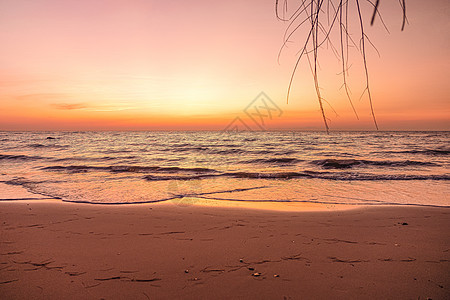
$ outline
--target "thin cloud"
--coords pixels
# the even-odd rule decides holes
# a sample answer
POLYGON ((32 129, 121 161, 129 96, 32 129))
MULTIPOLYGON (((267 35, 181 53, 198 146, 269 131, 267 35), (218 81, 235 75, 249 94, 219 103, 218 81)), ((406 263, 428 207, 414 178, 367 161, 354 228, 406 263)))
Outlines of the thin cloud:
POLYGON ((128 110, 139 109, 139 107, 137 106, 133 106, 128 103, 110 103, 112 104, 98 105, 91 105, 88 110, 90 111, 101 112, 108 112, 123 111, 128 110))
POLYGON ((107 112, 122 111, 127 110, 138 109, 138 107, 123 103, 115 104, 100 105, 96 105, 84 103, 52 103, 54 104, 50 104, 53 108, 61 110, 76 110, 83 109, 88 111, 99 112, 107 112))
POLYGON ((50 105, 56 109, 63 110, 70 110, 83 109, 88 107, 89 106, 83 103, 54 103, 50 105))

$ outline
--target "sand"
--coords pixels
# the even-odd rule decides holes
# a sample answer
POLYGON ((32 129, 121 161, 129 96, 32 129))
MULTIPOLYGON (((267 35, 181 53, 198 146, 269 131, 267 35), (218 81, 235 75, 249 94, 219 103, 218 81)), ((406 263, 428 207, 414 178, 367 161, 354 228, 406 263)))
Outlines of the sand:
POLYGON ((450 297, 450 209, 442 208, 395 207, 363 208, 345 211, 289 212, 235 208, 219 208, 166 204, 117 206, 64 203, 57 201, 10 201, 0 203, 0 299, 255 299, 428 299, 445 299, 450 297))

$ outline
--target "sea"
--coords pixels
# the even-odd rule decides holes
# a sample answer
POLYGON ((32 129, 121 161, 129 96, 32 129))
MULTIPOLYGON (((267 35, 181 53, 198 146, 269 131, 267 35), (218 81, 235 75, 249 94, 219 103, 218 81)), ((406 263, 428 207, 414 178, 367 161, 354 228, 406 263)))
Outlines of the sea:
POLYGON ((449 170, 450 132, 329 132, 273 131, 143 131, 139 132, 0 132, 0 201, 46 199, 57 201, 97 204, 131 204, 171 202, 180 205, 231 205, 235 203, 253 203, 253 207, 267 203, 277 203, 281 205, 304 204, 322 204, 331 207, 342 205, 351 206, 367 206, 396 205, 450 207, 450 174, 449 170), (36 197, 22 198, 4 192, 8 187, 23 188, 36 197))

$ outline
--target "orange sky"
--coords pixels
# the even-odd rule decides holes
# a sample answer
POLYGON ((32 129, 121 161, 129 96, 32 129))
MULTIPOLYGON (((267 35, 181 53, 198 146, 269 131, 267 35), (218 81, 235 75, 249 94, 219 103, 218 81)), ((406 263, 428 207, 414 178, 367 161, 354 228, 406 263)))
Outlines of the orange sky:
MULTIPOLYGON (((0 130, 144 130, 223 129, 238 116, 251 126, 255 126, 243 110, 263 90, 284 113, 265 122, 265 129, 324 129, 307 60, 302 61, 295 79, 290 103, 286 104, 286 90, 302 37, 299 31, 277 64, 277 57, 286 24, 275 19, 274 0, 211 1, 87 0, 1 0, 0 6, 0 130)), ((390 31, 386 33, 379 21, 373 27, 369 27, 370 7, 363 5, 367 33, 380 53, 380 58, 372 48, 368 48, 368 63, 375 110, 381 130, 450 130, 449 61, 450 5, 448 1, 407 0, 409 25, 401 32, 401 9, 396 1, 382 1, 380 10, 390 31)), ((351 61, 349 80, 353 100, 360 116, 359 122, 354 116, 341 86, 340 63, 329 48, 320 49, 320 78, 321 92, 337 113, 325 106, 331 129, 373 130, 367 97, 358 100, 364 89, 361 56, 355 49, 350 49, 351 61)), ((356 23, 352 24, 354 40, 358 41, 356 23)), ((338 43, 336 30, 333 34, 334 43, 338 43)), ((288 1, 293 8, 297 1, 288 1)))

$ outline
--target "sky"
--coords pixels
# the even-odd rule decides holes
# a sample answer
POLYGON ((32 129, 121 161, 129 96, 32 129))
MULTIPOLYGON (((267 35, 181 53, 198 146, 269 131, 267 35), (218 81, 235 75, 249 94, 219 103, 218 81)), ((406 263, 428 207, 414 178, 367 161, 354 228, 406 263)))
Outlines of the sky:
MULTIPOLYGON (((303 57, 295 74, 289 102, 286 98, 290 77, 307 33, 305 26, 296 32, 278 57, 288 23, 277 20, 275 13, 275 0, 220 1, 216 0, 165 0, 0 0, 0 130, 222 130, 237 120, 252 130, 324 130, 323 123, 307 58, 303 57), (258 95, 265 92, 263 101, 258 95)), ((450 2, 445 0, 407 0, 408 25, 401 31, 402 11, 397 1, 381 1, 380 11, 389 31, 384 28, 379 18, 370 26, 371 8, 365 0, 361 5, 366 33, 376 49, 366 42, 366 49, 370 88, 375 112, 380 130, 450 130, 450 57, 450 2)), ((331 130, 374 130, 367 93, 363 93, 366 86, 361 54, 354 45, 349 48, 347 82, 359 119, 355 117, 342 85, 341 61, 333 52, 333 46, 339 48, 339 30, 332 30, 329 42, 319 49, 319 83, 321 93, 325 100, 325 110, 331 130)), ((359 24, 354 17, 356 10, 354 1, 350 1, 348 30, 355 45, 359 44, 359 24)), ((300 1, 288 1, 288 14, 294 11, 300 1)), ((324 27, 330 22, 325 15, 324 27)), ((324 12, 333 8, 324 7, 324 12)))

